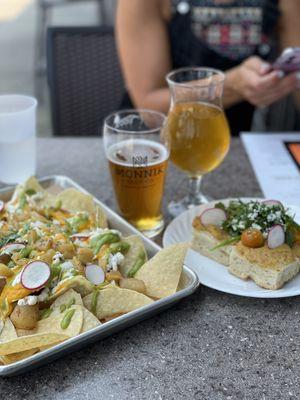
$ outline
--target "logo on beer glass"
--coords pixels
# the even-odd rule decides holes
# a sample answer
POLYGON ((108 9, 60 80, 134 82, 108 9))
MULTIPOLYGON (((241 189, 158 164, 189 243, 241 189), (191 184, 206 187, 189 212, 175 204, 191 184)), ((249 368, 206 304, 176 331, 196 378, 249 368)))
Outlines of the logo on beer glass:
POLYGON ((132 156, 132 163, 133 167, 144 167, 148 166, 148 156, 132 156))

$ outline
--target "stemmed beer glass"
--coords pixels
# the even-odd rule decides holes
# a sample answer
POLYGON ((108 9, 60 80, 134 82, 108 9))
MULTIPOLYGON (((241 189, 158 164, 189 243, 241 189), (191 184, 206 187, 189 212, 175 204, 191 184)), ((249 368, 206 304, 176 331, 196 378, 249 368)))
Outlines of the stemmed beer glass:
POLYGON ((192 206, 207 202, 207 198, 200 191, 201 180, 202 176, 217 168, 224 159, 229 149, 230 141, 230 130, 222 106, 222 99, 224 80, 224 73, 212 68, 183 68, 170 72, 166 78, 170 89, 171 103, 164 134, 169 145, 171 161, 189 176, 189 192, 187 196, 178 202, 171 202, 168 207, 171 215, 175 216, 192 206))

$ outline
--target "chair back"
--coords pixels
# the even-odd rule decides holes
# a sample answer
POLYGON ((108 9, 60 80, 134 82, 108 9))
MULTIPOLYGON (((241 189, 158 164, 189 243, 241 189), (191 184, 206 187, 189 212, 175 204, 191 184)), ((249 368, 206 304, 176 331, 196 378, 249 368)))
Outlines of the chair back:
POLYGON ((116 49, 113 27, 54 27, 47 30, 47 68, 50 93, 53 133, 57 136, 92 136, 99 135, 103 121, 106 115, 120 107, 121 99, 124 92, 124 86, 116 49))

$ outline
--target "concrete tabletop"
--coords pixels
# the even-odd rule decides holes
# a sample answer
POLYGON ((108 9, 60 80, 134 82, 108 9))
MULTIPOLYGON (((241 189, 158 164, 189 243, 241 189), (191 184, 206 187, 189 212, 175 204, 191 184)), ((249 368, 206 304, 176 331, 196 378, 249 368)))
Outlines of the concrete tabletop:
MULTIPOLYGON (((201 286, 196 293, 163 313, 106 339, 38 369, 21 376, 9 378, 0 378, 0 399, 64 399, 161 399, 172 400, 185 399, 214 400, 223 399, 280 400, 300 398, 300 361, 299 298, 265 300, 239 297, 218 292, 201 286)), ((38 176, 53 174, 68 175, 108 205, 114 208, 115 203, 100 139, 39 139, 38 144, 38 176)), ((222 198, 238 196, 261 196, 260 191, 240 141, 236 139, 232 143, 231 152, 222 166, 203 179, 203 191, 214 198, 222 198)), ((186 183, 183 175, 171 167, 167 179, 165 204, 172 199, 180 198, 186 192, 186 183)))

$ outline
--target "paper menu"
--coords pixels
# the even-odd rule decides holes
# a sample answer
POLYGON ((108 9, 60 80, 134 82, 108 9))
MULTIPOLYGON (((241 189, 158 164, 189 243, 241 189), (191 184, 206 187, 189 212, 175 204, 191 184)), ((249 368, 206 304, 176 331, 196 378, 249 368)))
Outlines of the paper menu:
POLYGON ((266 198, 279 200, 287 204, 300 205, 300 172, 295 161, 288 150, 285 142, 300 142, 300 133, 281 133, 277 134, 267 133, 242 133, 241 138, 263 193, 266 198))

